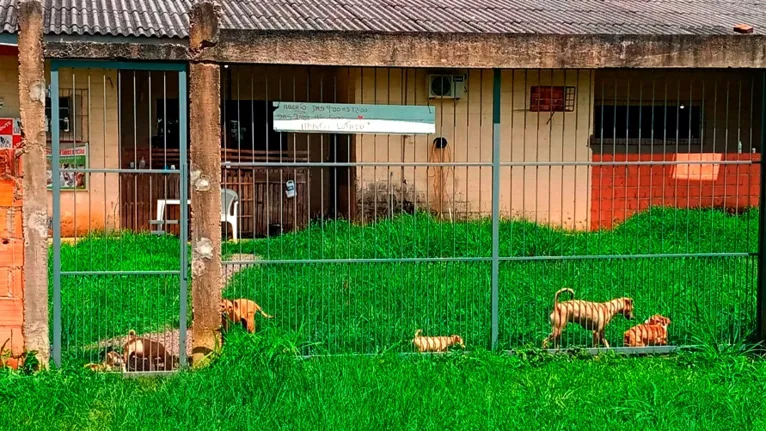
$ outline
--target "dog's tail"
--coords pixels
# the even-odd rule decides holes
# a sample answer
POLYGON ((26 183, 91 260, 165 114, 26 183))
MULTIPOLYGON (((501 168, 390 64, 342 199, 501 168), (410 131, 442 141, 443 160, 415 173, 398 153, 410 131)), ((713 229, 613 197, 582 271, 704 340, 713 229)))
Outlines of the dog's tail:
POLYGON ((263 310, 257 303, 256 305, 256 311, 266 318, 273 318, 273 316, 266 313, 263 310))
POLYGON ((131 340, 136 338, 136 333, 132 328, 128 333, 128 339, 131 340))
POLYGON ((420 337, 422 333, 422 329, 417 329, 415 333, 414 338, 420 337))
POLYGON ((571 294, 572 298, 574 298, 574 293, 573 289, 569 288, 563 288, 559 290, 554 294, 554 308, 559 302, 559 295, 562 293, 567 292, 571 294))

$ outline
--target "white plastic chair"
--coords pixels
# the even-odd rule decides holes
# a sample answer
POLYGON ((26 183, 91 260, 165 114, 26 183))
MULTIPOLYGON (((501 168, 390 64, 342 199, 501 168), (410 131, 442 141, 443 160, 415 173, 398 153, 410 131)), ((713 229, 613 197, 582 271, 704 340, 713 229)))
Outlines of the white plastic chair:
POLYGON ((222 206, 221 211, 221 221, 230 224, 232 228, 232 240, 238 240, 238 211, 239 199, 237 194, 235 191, 228 189, 221 189, 221 202, 222 206))

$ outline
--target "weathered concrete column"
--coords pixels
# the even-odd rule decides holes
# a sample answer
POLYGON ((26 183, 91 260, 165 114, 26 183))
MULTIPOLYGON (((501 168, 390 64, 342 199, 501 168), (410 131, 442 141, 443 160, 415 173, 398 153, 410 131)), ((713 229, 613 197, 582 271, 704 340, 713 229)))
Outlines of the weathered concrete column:
POLYGON ((22 161, 24 262, 23 266, 24 280, 24 324, 25 350, 36 351, 38 359, 44 367, 48 362, 50 353, 48 307, 48 210, 47 199, 45 109, 46 86, 44 74, 43 33, 43 9, 40 0, 19 0, 17 6, 18 10, 19 88, 21 131, 22 140, 21 145, 22 161))
POLYGON ((190 169, 192 253, 192 303, 193 307, 192 342, 192 363, 196 364, 216 347, 221 322, 220 307, 222 285, 221 268, 221 226, 220 221, 221 199, 220 191, 221 173, 221 159, 220 64, 193 61, 207 48, 216 44, 219 32, 220 8, 213 0, 195 1, 190 14, 190 33, 189 42, 191 63, 189 72, 190 90, 190 169))

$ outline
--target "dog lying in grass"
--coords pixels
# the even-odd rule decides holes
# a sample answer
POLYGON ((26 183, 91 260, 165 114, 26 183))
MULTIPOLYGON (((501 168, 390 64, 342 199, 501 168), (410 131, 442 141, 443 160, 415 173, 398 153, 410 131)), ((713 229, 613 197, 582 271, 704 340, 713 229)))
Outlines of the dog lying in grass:
POLYGON ((621 314, 628 320, 634 319, 633 306, 633 299, 626 297, 619 298, 603 303, 571 299, 563 302, 559 302, 559 295, 564 292, 569 292, 574 298, 574 291, 569 288, 563 288, 555 293, 553 310, 549 317, 553 332, 543 341, 543 348, 547 348, 550 341, 554 341, 554 347, 558 347, 561 335, 568 323, 576 323, 584 328, 593 332, 593 347, 598 347, 601 342, 609 349, 608 341, 604 338, 604 330, 609 323, 616 315, 621 314))
POLYGON ((462 337, 457 335, 445 336, 422 336, 422 330, 418 329, 416 332, 412 341, 419 353, 430 352, 446 352, 450 347, 455 346, 465 347, 462 337))
POLYGON ((170 371, 178 366, 178 358, 168 353, 164 345, 156 341, 142 337, 137 337, 135 331, 129 330, 128 340, 123 347, 123 354, 122 365, 124 370, 131 371, 170 371))
POLYGON ((658 346, 668 345, 668 333, 667 328, 671 322, 669 318, 656 314, 647 319, 643 324, 637 325, 631 328, 624 333, 624 346, 631 347, 658 346))
POLYGON ((270 319, 274 317, 265 313, 259 305, 253 301, 244 298, 230 300, 224 299, 221 303, 222 327, 224 331, 228 331, 229 327, 229 322, 239 323, 250 333, 254 333, 256 328, 255 321, 255 316, 257 312, 264 317, 270 319))

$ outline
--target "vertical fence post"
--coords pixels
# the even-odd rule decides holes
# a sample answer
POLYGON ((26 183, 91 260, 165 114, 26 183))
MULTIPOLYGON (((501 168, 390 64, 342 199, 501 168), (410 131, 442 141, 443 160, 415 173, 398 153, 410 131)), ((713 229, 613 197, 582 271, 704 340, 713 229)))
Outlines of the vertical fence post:
POLYGON ((219 342, 218 336, 221 322, 220 305, 222 287, 221 254, 221 226, 220 222, 221 200, 221 103, 220 93, 221 81, 220 64, 196 60, 207 46, 215 45, 218 38, 221 9, 213 0, 201 0, 194 3, 190 13, 189 48, 192 58, 189 69, 190 185, 192 216, 192 300, 193 314, 192 337, 192 365, 197 364, 215 349, 219 342))
POLYGON ((499 285, 499 244, 500 190, 500 151, 501 147, 500 130, 501 72, 499 69, 495 69, 493 75, 493 139, 492 162, 492 251, 491 296, 491 346, 493 350, 497 349, 499 330, 498 318, 499 308, 499 295, 498 291, 499 285))
MULTIPOLYGON (((23 154, 21 162, 23 167, 22 171, 23 263, 23 332, 26 351, 36 351, 40 365, 46 366, 50 357, 48 283, 48 200, 45 152, 46 143, 45 120, 45 100, 46 90, 44 72, 43 39, 43 7, 39 0, 18 1, 17 10, 19 29, 18 39, 19 57, 19 101, 23 154)), ((57 365, 61 365, 59 353, 57 365)))
POLYGON ((756 313, 756 332, 757 340, 761 342, 766 341, 766 180, 766 160, 764 160, 764 148, 766 141, 766 71, 762 73, 761 103, 761 129, 760 152, 759 222, 758 243, 758 279, 756 313))

